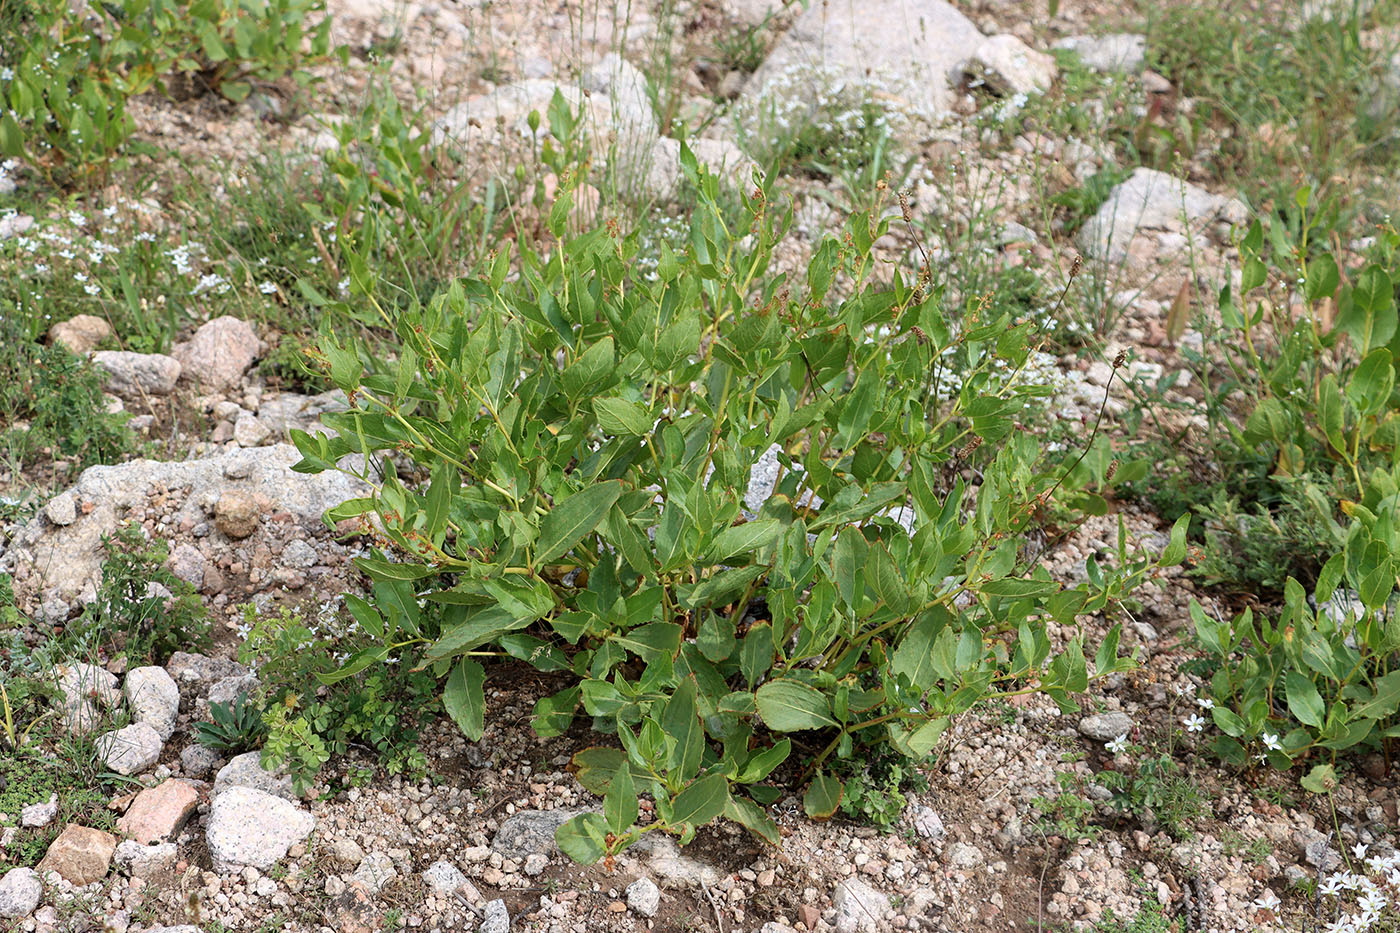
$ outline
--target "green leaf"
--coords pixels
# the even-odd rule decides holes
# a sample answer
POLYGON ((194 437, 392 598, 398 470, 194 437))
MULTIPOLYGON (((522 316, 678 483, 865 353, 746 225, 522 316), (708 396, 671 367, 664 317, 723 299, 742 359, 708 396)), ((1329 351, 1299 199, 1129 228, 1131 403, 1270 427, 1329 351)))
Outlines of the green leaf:
POLYGON ((1313 682, 1309 678, 1290 670, 1285 677, 1288 707, 1295 717, 1300 721, 1315 728, 1321 728, 1325 715, 1325 706, 1313 682))
POLYGON ((707 660, 717 663, 726 659, 733 653, 736 643, 734 623, 731 618, 710 613, 706 616, 697 633, 696 644, 707 660))
POLYGON ((540 698, 534 705, 532 725, 537 735, 544 739, 564 734, 572 724, 581 694, 581 687, 576 685, 549 696, 540 698))
POLYGON ((781 834, 778 827, 765 810, 750 800, 731 795, 726 804, 723 816, 728 819, 742 826, 759 839, 775 847, 781 846, 781 834))
POLYGON ((804 795, 803 801, 806 814, 814 820, 825 820, 834 815, 840 804, 844 789, 841 781, 835 777, 824 773, 818 773, 813 779, 804 795))
POLYGON ((686 677, 672 695, 662 711, 661 725, 665 733, 674 740, 669 762, 672 771, 683 781, 688 780, 699 771, 704 752, 704 736, 696 696, 698 687, 694 677, 686 677))
POLYGON ((607 823, 604 817, 596 812, 586 812, 573 817, 558 828, 555 833, 555 840, 560 849, 570 858, 579 864, 592 864, 598 861, 606 852, 607 823))
POLYGON ((765 724, 771 729, 781 732, 815 729, 838 725, 831 715, 829 699, 826 694, 804 683, 790 679, 780 678, 762 684, 755 693, 756 704, 765 724))
POLYGON ((1237 767, 1244 767, 1248 762, 1248 757, 1245 748, 1235 739, 1225 735, 1215 736, 1208 745, 1218 758, 1237 767))
POLYGON ((1325 253, 1318 256, 1308 264, 1305 283, 1305 294, 1310 302, 1315 302, 1323 298, 1334 295, 1340 282, 1340 271, 1336 261, 1330 254, 1325 253))
POLYGON ((894 651, 892 659, 892 669, 895 674, 907 676, 911 684, 921 691, 929 689, 939 679, 934 663, 933 647, 936 639, 947 623, 948 611, 942 606, 936 606, 920 614, 894 651))
POLYGON ((672 802, 669 822, 673 826, 688 824, 698 828, 723 814, 730 798, 728 782, 722 774, 712 774, 695 781, 678 794, 672 802))
POLYGON ((476 606, 467 608, 463 621, 445 627, 442 635, 424 653, 424 663, 431 663, 472 650, 506 633, 524 628, 536 620, 536 616, 520 616, 500 606, 476 606))
POLYGON ((1328 442, 1334 450, 1340 453, 1348 453, 1343 434, 1345 418, 1345 404, 1335 374, 1329 373, 1323 377, 1319 386, 1318 417, 1319 423, 1328 442))
POLYGON ((1383 720, 1394 715, 1400 706, 1400 669, 1387 674, 1376 681, 1373 696, 1353 709, 1352 714, 1353 718, 1383 720))
POLYGON ((614 835, 620 835, 632 827, 639 816, 638 802, 631 773, 630 762, 624 760, 615 772, 604 798, 604 816, 609 828, 614 835))
POLYGON ((1354 370, 1346 387, 1346 395, 1362 416, 1377 415, 1388 401, 1394 386, 1395 376, 1390 351, 1383 346, 1370 352, 1354 370))
POLYGON ((611 336, 604 338, 593 345, 560 375, 560 383, 569 397, 576 401, 582 400, 592 391, 601 387, 612 373, 615 363, 615 346, 611 336))
POLYGON ((775 541, 784 529, 782 525, 777 519, 761 519, 727 527, 717 534, 707 551, 705 559, 712 563, 725 563, 738 556, 748 554, 767 547, 775 541))
POLYGON ((575 493, 556 505, 542 520, 536 545, 534 565, 540 566, 556 560, 596 528, 621 495, 623 488, 619 481, 610 481, 588 487, 575 493))
POLYGON ((1157 563, 1158 567, 1178 566, 1185 558, 1187 553, 1187 534, 1189 529, 1190 513, 1183 513, 1173 525, 1168 543, 1157 563))
POLYGON ((446 711, 468 739, 474 742, 480 741, 484 733, 484 670, 481 664, 464 657, 453 670, 444 689, 443 700, 446 711))
POLYGON ((601 428, 610 435, 645 436, 651 432, 652 422, 643 406, 638 403, 615 397, 594 399, 592 406, 601 428))
POLYGON ((1244 735, 1247 730, 1246 724, 1237 714, 1217 704, 1211 711, 1212 718, 1217 726, 1224 732, 1231 736, 1240 737, 1244 735))
POLYGON ((1308 791, 1319 794, 1326 794, 1332 792, 1336 787, 1338 782, 1334 767, 1330 764, 1319 764, 1312 768, 1308 774, 1300 780, 1300 784, 1308 791))
POLYGON ((749 685, 754 686, 769 672, 772 662, 774 650, 771 627, 768 622, 760 622, 751 626, 743 641, 740 653, 740 670, 749 685))

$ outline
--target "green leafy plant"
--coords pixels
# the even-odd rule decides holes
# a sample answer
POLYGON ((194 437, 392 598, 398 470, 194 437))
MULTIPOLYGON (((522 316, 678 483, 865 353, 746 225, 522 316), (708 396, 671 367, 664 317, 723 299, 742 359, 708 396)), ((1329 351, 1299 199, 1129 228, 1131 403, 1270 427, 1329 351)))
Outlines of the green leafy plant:
POLYGON ((1102 828, 1091 822, 1094 812, 1094 804, 1081 793, 1083 779, 1074 772, 1057 772, 1056 777, 1061 789, 1060 793, 1053 797, 1037 797, 1032 800, 1032 806, 1040 814, 1036 825, 1044 836, 1058 836, 1072 843, 1096 839, 1102 828))
POLYGON ((239 102, 249 95, 255 82, 273 81, 288 73, 301 85, 311 80, 302 67, 309 59, 329 53, 329 18, 311 26, 308 20, 325 12, 322 0, 123 0, 86 6, 47 2, 29 6, 15 19, 20 40, 0 52, 4 78, 0 83, 0 154, 20 157, 54 177, 85 182, 102 175, 109 159, 121 151, 134 129, 125 102, 152 89, 169 94, 171 78, 179 75, 197 92, 212 91, 239 102))
POLYGON ((1171 755, 1165 753, 1137 759, 1131 773, 1106 769, 1095 774, 1095 782, 1113 792, 1111 806, 1123 813, 1130 814, 1150 825, 1161 824, 1174 838, 1190 838, 1194 823, 1207 815, 1208 811, 1203 795, 1197 785, 1181 773, 1181 768, 1171 755))
POLYGON ((54 459, 73 458, 78 469, 94 463, 111 462, 131 449, 134 439, 124 424, 125 416, 108 414, 104 398, 102 377, 89 363, 59 346, 47 346, 35 342, 14 312, 0 316, 0 413, 0 442, 7 460, 19 467, 30 465, 46 454, 54 459))
POLYGON ((263 719, 262 705, 244 692, 228 703, 215 702, 210 704, 210 721, 197 723, 195 731, 197 740, 206 747, 237 753, 253 750, 261 746, 267 735, 267 726, 263 719))
MULTIPOLYGON (((430 303, 382 317, 401 343, 391 358, 326 328, 321 362, 354 407, 324 420, 339 436, 294 434, 302 471, 354 470, 374 492, 329 511, 327 521, 358 520, 376 547, 356 564, 374 581, 374 601, 347 595, 347 609, 372 641, 320 681, 327 686, 416 651, 419 667, 445 679, 444 708, 472 740, 484 735, 486 661, 513 657, 544 671, 571 673, 572 684, 536 704, 534 726, 542 737, 563 733, 581 711, 621 746, 590 748, 574 758, 578 780, 604 798, 604 811, 571 819, 557 837, 571 857, 591 862, 659 829, 690 840, 698 828, 723 815, 772 842, 777 829, 762 807, 781 794, 776 778, 804 787, 806 811, 820 818, 836 813, 844 791, 833 764, 885 745, 917 761, 929 753, 952 717, 992 698, 1042 691, 1067 710, 1092 679, 1128 668, 1115 625, 1090 662, 1077 634, 1052 659, 1046 619, 1072 626, 1083 613, 1110 611, 1144 578, 1185 555, 1185 521, 1158 562, 1130 552, 1122 530, 1112 567, 1089 558, 1088 582, 1066 589, 1023 558, 1023 536, 1050 502, 1085 503, 1083 486, 1106 483, 1106 460, 1043 461, 1033 435, 1014 428, 1040 390, 1016 380, 1036 337, 1030 323, 948 316, 926 292, 897 276, 887 287, 872 283, 871 247, 886 225, 864 213, 819 247, 803 284, 770 274, 769 261, 786 225, 762 188, 746 202, 750 222, 733 231, 716 204, 718 186, 683 149, 682 167, 701 195, 685 255, 663 251, 654 282, 634 269, 634 240, 605 229, 562 240, 571 199, 566 191, 549 215, 557 245, 545 256, 523 247, 515 276, 505 252, 479 277, 457 281, 430 303), (638 825, 637 794, 654 796, 657 820, 638 825), (954 470, 975 461, 983 484, 970 488, 954 470), (436 609, 437 630, 428 629, 422 604, 436 609)), ((370 266, 352 256, 349 269, 366 304, 378 308, 370 266)))
POLYGON ((205 609, 194 587, 178 577, 167 567, 168 551, 163 543, 147 540, 144 530, 137 524, 127 524, 102 539, 106 554, 96 600, 86 607, 81 625, 75 627, 72 637, 75 653, 83 653, 79 645, 125 655, 131 660, 162 664, 176 650, 199 650, 210 645, 210 633, 205 609))
POLYGON ((1394 600, 1400 539, 1394 514, 1400 485, 1400 397, 1395 390, 1395 353, 1400 350, 1394 280, 1385 262, 1373 262, 1343 279, 1342 264, 1330 250, 1314 247, 1309 190, 1296 193, 1297 226, 1253 224, 1241 243, 1243 269, 1238 293, 1227 287, 1220 295, 1220 355, 1203 361, 1212 392, 1207 401, 1223 449, 1260 450, 1272 467, 1267 481, 1305 504, 1309 523, 1318 568, 1308 587, 1290 575, 1283 583, 1281 615, 1272 621, 1248 608, 1230 620, 1210 617, 1194 600, 1190 607, 1197 640, 1216 669, 1210 681, 1214 722, 1223 734, 1212 737, 1211 748, 1226 761, 1246 765, 1250 745, 1258 757, 1282 768, 1318 752, 1329 756, 1357 745, 1385 748, 1400 732, 1400 671, 1400 630, 1394 600), (1231 392, 1247 399, 1241 424, 1231 418, 1222 398, 1231 392), (1287 256, 1293 265, 1270 276, 1271 262, 1287 256))

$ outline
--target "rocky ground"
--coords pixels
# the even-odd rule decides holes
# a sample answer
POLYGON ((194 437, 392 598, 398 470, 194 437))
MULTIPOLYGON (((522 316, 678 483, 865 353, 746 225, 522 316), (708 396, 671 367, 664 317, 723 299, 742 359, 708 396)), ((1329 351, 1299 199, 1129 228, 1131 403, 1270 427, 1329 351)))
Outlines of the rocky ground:
MULTIPOLYGON (((364 488, 346 474, 296 474, 289 429, 314 430, 345 398, 279 391, 252 369, 271 336, 232 316, 193 326, 168 355, 96 350, 109 325, 95 317, 57 322, 49 335, 104 370, 113 401, 172 456, 99 467, 59 480, 59 492, 0 539, 19 605, 40 623, 58 624, 97 595, 102 536, 131 521, 168 544, 173 573, 196 588, 219 622, 209 654, 178 653, 163 667, 68 665, 51 671, 65 699, 57 714, 67 730, 98 732, 98 754, 131 788, 110 801, 116 832, 67 824, 35 868, 13 867, 0 878, 0 928, 24 931, 411 930, 456 931, 716 930, 774 933, 876 930, 985 931, 1080 928, 1159 910, 1182 930, 1304 929, 1308 904, 1297 884, 1326 877, 1350 858, 1395 859, 1396 776, 1379 757, 1344 775, 1332 812, 1304 798, 1291 775, 1225 772, 1197 753, 1198 679, 1178 669, 1190 655, 1187 598, 1215 604, 1175 573, 1151 583, 1123 644, 1140 652, 1142 669, 1097 685, 1081 716, 1065 717, 1039 696, 963 718, 949 734, 926 781, 887 834, 853 821, 811 822, 793 797, 777 804, 784 844, 766 849, 729 824, 708 828, 685 850, 652 838, 607 865, 577 867, 554 847, 553 829, 579 808, 599 806, 564 767, 592 739, 585 730, 542 741, 529 728, 530 707, 551 685, 525 676, 488 680, 486 738, 469 744, 444 716, 423 739, 431 777, 419 783, 373 771, 373 758, 355 752, 333 761, 304 796, 248 753, 226 760, 194 740, 193 725, 257 681, 235 658, 247 607, 329 605, 363 585, 350 563, 362 545, 326 529, 321 514, 364 488), (1095 773, 1132 771, 1151 751, 1182 762, 1196 804, 1182 823, 1161 812, 1119 813, 1095 773), (1042 804, 1081 789, 1093 833, 1047 822, 1042 804)), ((1103 356, 1134 350, 1132 377, 1149 386, 1183 369, 1162 322, 1188 275, 1210 295, 1232 267, 1231 229, 1249 214, 1239 197, 1141 167, 1127 176, 1071 242, 1036 227, 1037 177, 1088 178, 1110 158, 1094 139, 1021 137, 981 149, 979 84, 1021 103, 1055 85, 1058 68, 1046 50, 1068 46, 1094 67, 1127 75, 1145 106, 1172 89, 1143 65, 1141 36, 1116 32, 1112 8, 1066 0, 1053 18, 992 0, 949 6, 936 0, 814 0, 807 10, 764 0, 704 0, 687 9, 696 44, 738 24, 767 23, 768 49, 756 72, 720 71, 710 58, 678 77, 682 113, 702 112, 718 87, 735 105, 694 143, 699 156, 739 181, 749 169, 742 114, 768 100, 807 101, 872 72, 925 160, 971 163, 959 179, 931 171, 910 178, 917 208, 956 223, 980 196, 992 204, 1000 259, 1063 271, 1081 255, 1123 312, 1103 356)), ((637 185, 662 203, 676 187, 676 141, 664 134, 630 64, 649 50, 660 16, 629 5, 331 0, 336 40, 364 50, 395 40, 391 80, 402 95, 423 87, 441 143, 480 152, 483 175, 513 156, 500 127, 515 129, 560 86, 623 143, 614 151, 644 167, 637 185)), ((328 147, 326 131, 363 96, 367 69, 334 70, 314 111, 285 124, 209 101, 140 101, 142 136, 212 165, 246 159, 263 143, 300 153, 328 147)), ((1119 515, 1092 520, 1042 558, 1057 579, 1076 580, 1090 555, 1113 551, 1120 514, 1135 540, 1160 548, 1164 529, 1156 517, 1122 505, 1119 515)), ((1068 356, 1041 360, 1063 422, 1088 426, 1111 380, 1108 364, 1068 356)), ((795 267, 840 215, 803 180, 788 259, 795 267)), ((35 799, 0 817, 0 871, 23 833, 58 819, 58 800, 35 799)), ((172 223, 180 206, 112 196, 112 223, 134 232, 150 214, 172 223)), ((7 215, 0 234, 40 244, 61 220, 7 215)), ((1108 412, 1123 412, 1133 396, 1115 385, 1108 412)), ((1166 400, 1188 402, 1190 385, 1178 380, 1166 400)), ((898 233, 890 251, 905 256, 914 244, 898 233)))

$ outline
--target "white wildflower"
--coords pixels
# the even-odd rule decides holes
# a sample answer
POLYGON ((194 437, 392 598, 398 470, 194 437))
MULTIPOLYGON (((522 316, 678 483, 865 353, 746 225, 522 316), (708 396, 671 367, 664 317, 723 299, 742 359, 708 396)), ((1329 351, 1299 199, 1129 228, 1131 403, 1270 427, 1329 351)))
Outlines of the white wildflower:
POLYGON ((1197 733, 1202 732, 1207 720, 1194 713, 1182 721, 1188 732, 1197 733))
POLYGON ((1125 732, 1106 744, 1106 749, 1111 753, 1115 755, 1123 753, 1127 747, 1127 736, 1125 732))

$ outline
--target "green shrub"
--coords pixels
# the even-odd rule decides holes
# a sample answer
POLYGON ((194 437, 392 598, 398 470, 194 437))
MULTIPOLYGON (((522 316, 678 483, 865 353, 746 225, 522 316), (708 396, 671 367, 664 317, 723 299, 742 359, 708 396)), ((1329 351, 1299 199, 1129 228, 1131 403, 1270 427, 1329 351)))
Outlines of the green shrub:
MULTIPOLYGON (((1395 355, 1400 349, 1395 296, 1394 233, 1383 232, 1375 261, 1343 278, 1341 261, 1324 247, 1306 188, 1295 199, 1304 222, 1296 229, 1254 223, 1241 243, 1243 270, 1238 293, 1227 287, 1220 295, 1221 326, 1208 344, 1217 354, 1198 359, 1206 368, 1207 404, 1222 462, 1243 456, 1262 457, 1272 468, 1265 488, 1295 504, 1280 518, 1304 530, 1294 543, 1317 568, 1307 587, 1291 575, 1283 582, 1281 615, 1272 622, 1247 609, 1232 620, 1210 617, 1193 601, 1190 608, 1197 638, 1215 669, 1210 682, 1214 722, 1223 734, 1211 738, 1210 747, 1225 760, 1243 766, 1252 754, 1278 767, 1360 745, 1381 746, 1400 733, 1400 624, 1393 613, 1400 545, 1395 514, 1400 497, 1400 398, 1395 389, 1395 355), (1229 404, 1241 408, 1240 424, 1231 417, 1229 404)), ((1213 506, 1210 513, 1231 522, 1249 507, 1236 496, 1213 506)), ((1242 535, 1261 527, 1246 514, 1242 535)))
POLYGON ((103 377, 86 361, 62 347, 38 344, 12 314, 0 314, 0 446, 6 459, 16 466, 28 466, 46 454, 55 459, 73 457, 79 469, 95 463, 112 462, 132 448, 133 436, 124 425, 127 416, 107 414, 103 390, 103 377))
POLYGON ((178 577, 167 567, 168 551, 164 543, 148 540, 141 526, 128 523, 102 540, 106 554, 96 600, 86 607, 80 625, 72 626, 71 647, 74 654, 85 654, 89 648, 125 654, 132 663, 161 664, 175 651, 197 651, 210 646, 210 633, 204 606, 193 586, 178 577))
MULTIPOLYGON (((569 855, 590 862, 658 829, 690 839, 699 827, 723 815, 772 842, 778 830, 762 808, 782 793, 770 776, 801 780, 809 814, 829 818, 843 799, 833 760, 858 761, 885 747, 918 761, 928 755, 952 717, 990 699, 1042 690, 1068 711, 1091 680, 1125 668, 1115 624, 1089 668, 1082 634, 1070 633, 1052 660, 1049 621, 1073 628, 1083 614, 1113 610, 1154 565, 1129 551, 1122 530, 1114 567, 1090 559, 1089 581, 1067 590, 1023 557, 1023 539, 1043 505, 1089 501, 1072 490, 1104 481, 1107 461, 1045 462, 1033 434, 1016 428, 1043 390, 1018 379, 1037 335, 1030 324, 952 315, 897 275, 887 287, 872 283, 871 245, 886 227, 865 213, 820 245, 801 284, 769 272, 785 224, 762 188, 747 203, 750 222, 730 230, 717 203, 718 181, 701 173, 687 149, 681 164, 701 195, 685 255, 663 251, 653 282, 636 264, 635 241, 606 228, 555 244, 545 256, 523 246, 516 275, 503 252, 484 275, 455 282, 429 304, 384 317, 400 345, 386 358, 328 328, 321 349, 327 371, 354 406, 325 420, 340 436, 294 434, 304 472, 354 468, 374 492, 329 511, 327 521, 359 519, 377 546, 357 564, 375 583, 375 599, 345 598, 369 644, 320 681, 330 684, 415 652, 417 665, 445 678, 444 707, 473 741, 484 735, 486 661, 507 657, 572 676, 572 684, 536 703, 534 725, 541 737, 563 733, 581 711, 622 746, 582 751, 574 760, 580 782, 605 798, 604 813, 579 816, 558 833, 569 855), (637 793, 655 797, 657 821, 638 827, 637 793), (749 495, 756 465, 774 481, 773 494, 749 495), (969 487, 957 471, 975 463, 982 485, 969 487)), ((365 263, 350 258, 356 293, 375 309, 375 284, 365 263)), ((571 203, 565 193, 549 216, 553 235, 562 238, 571 203)), ((1158 566, 1179 561, 1186 550, 1183 521, 1158 566)))
POLYGON ((255 82, 274 81, 289 72, 303 85, 311 78, 300 66, 329 52, 329 18, 310 28, 307 20, 325 12, 323 0, 132 0, 76 5, 57 0, 21 4, 12 15, 18 42, 7 41, 0 53, 0 154, 22 157, 52 177, 82 182, 101 177, 108 160, 122 150, 135 127, 125 108, 127 100, 152 89, 165 93, 171 76, 184 76, 199 91, 210 90, 237 102, 247 97, 255 82))
POLYGON ((197 723, 195 731, 197 739, 201 744, 211 748, 238 753, 249 751, 261 746, 267 735, 267 726, 264 722, 262 705, 246 693, 241 693, 230 703, 210 703, 210 721, 197 723))

